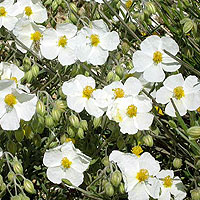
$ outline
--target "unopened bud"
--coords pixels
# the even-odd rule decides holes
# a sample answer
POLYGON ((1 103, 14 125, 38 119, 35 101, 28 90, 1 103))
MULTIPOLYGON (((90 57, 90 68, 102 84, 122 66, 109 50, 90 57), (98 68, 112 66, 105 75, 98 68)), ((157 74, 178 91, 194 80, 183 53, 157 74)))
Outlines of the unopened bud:
POLYGON ((195 189, 191 191, 190 190, 192 200, 200 200, 200 189, 198 188, 196 189, 195 189))
POLYGON ((21 197, 18 195, 14 196, 13 196, 9 199, 12 200, 21 200, 21 197))
POLYGON ((148 13, 155 14, 156 12, 156 8, 153 2, 146 2, 145 6, 146 4, 146 9, 150 12, 148 13))
POLYGON ((123 67, 118 65, 118 66, 115 67, 115 71, 117 75, 121 78, 123 77, 124 73, 124 68, 123 67))
POLYGON ((64 0, 56 0, 58 5, 61 5, 63 1, 64 0))
POLYGON ((77 19, 75 15, 71 12, 69 15, 69 19, 75 24, 77 24, 77 19))
POLYGON ((110 184, 109 182, 105 184, 104 188, 106 195, 108 195, 110 197, 114 195, 114 189, 111 183, 110 184))
POLYGON ((31 70, 30 70, 26 72, 24 77, 29 84, 32 80, 33 76, 33 75, 31 70))
POLYGON ((172 120, 169 120, 169 124, 171 128, 177 128, 177 127, 176 123, 172 120))
POLYGON ((18 161, 14 161, 13 165, 13 169, 16 174, 23 174, 23 168, 20 162, 18 161))
POLYGON ((59 5, 58 5, 57 1, 53 1, 51 5, 53 11, 56 11, 59 5))
POLYGON ((44 116, 45 112, 46 112, 46 108, 44 104, 41 100, 38 100, 36 107, 36 111, 39 115, 44 116))
POLYGON ((118 187, 118 186, 120 183, 122 179, 122 176, 120 171, 118 170, 117 170, 111 174, 111 182, 113 186, 118 187))
POLYGON ((131 22, 128 22, 127 24, 129 28, 135 32, 137 28, 135 24, 131 22))
POLYGON ((81 120, 80 123, 80 128, 81 128, 85 131, 89 130, 88 129, 88 124, 86 120, 81 120))
POLYGON ((24 57, 23 61, 23 65, 28 65, 29 66, 29 70, 31 66, 31 61, 28 57, 24 57))
POLYGON ((68 185, 68 186, 72 186, 72 183, 67 179, 62 179, 62 182, 68 185))
POLYGON ((120 81, 122 79, 116 74, 114 74, 114 78, 113 81, 120 81))
POLYGON ((191 31, 194 26, 194 22, 191 20, 187 20, 184 25, 183 28, 183 32, 186 34, 191 31))
POLYGON ((122 42, 122 44, 121 45, 123 54, 126 54, 130 49, 130 47, 128 43, 126 42, 122 42))
POLYGON ((181 168, 182 164, 182 159, 176 158, 173 160, 173 165, 175 169, 177 169, 181 168))
POLYGON ((71 3, 69 4, 71 9, 75 12, 77 13, 78 12, 78 8, 77 7, 74 3, 71 3))
POLYGON ((192 138, 195 139, 196 139, 200 138, 200 126, 194 126, 190 128, 187 130, 188 135, 192 138))
POLYGON ((74 132, 73 127, 69 126, 67 128, 67 132, 69 136, 73 138, 75 135, 75 130, 74 132))
POLYGON ((9 172, 7 176, 9 181, 12 182, 15 176, 15 173, 13 172, 9 172))
POLYGON ((101 161, 105 167, 109 165, 110 164, 108 156, 105 156, 101 161))
POLYGON ((93 121, 93 123, 94 129, 95 129, 100 126, 101 126, 102 117, 101 119, 101 117, 97 118, 95 117, 93 121))
POLYGON ((37 192, 35 191, 33 183, 29 180, 28 179, 24 179, 24 188, 28 193, 33 194, 37 192))
POLYGON ((151 135, 147 135, 143 137, 143 141, 146 146, 152 147, 153 145, 153 139, 151 135))
POLYGON ((78 130, 77 134, 80 139, 84 139, 84 132, 82 128, 78 128, 78 130))
POLYGON ((111 71, 110 71, 107 76, 106 79, 107 82, 109 82, 113 79, 114 75, 115 74, 111 71))
POLYGON ((61 112, 59 110, 54 108, 55 109, 53 109, 51 114, 54 121, 58 122, 59 121, 61 116, 61 112))
POLYGON ((51 115, 50 114, 46 116, 45 117, 45 124, 48 128, 52 128, 54 125, 54 121, 51 115))
POLYGON ((44 3, 45 6, 51 5, 53 0, 46 0, 44 3))
POLYGON ((76 128, 78 128, 80 124, 79 120, 77 116, 73 114, 73 116, 72 114, 69 118, 70 123, 76 128))
POLYGON ((120 183, 119 186, 119 190, 120 194, 125 194, 125 188, 123 183, 120 183))
POLYGON ((59 111, 64 112, 67 107, 66 102, 62 100, 59 100, 55 101, 55 106, 59 111))
POLYGON ((33 76, 36 77, 37 77, 39 73, 39 69, 38 65, 34 64, 31 69, 32 73, 33 76))

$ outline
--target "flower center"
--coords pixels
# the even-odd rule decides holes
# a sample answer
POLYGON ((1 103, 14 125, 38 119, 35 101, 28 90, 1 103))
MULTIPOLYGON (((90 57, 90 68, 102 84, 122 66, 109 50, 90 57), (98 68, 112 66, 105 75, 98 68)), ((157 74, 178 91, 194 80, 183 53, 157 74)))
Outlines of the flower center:
POLYGON ((131 118, 136 116, 137 114, 137 107, 133 105, 130 105, 129 107, 128 105, 127 112, 126 114, 131 118))
POLYGON ((58 46, 62 46, 64 48, 65 47, 67 43, 67 39, 65 35, 61 37, 60 38, 58 44, 58 46))
POLYGON ((70 168, 70 167, 72 163, 73 162, 69 161, 67 157, 64 157, 61 162, 61 165, 65 168, 70 168))
POLYGON ((42 34, 38 31, 37 31, 31 34, 31 40, 35 41, 35 42, 40 40, 42 36, 42 34))
POLYGON ((29 16, 33 14, 31 7, 27 6, 26 8, 25 6, 25 13, 28 17, 29 16))
POLYGON ((133 1, 131 0, 127 0, 125 4, 126 8, 129 9, 132 5, 133 1))
POLYGON ((160 51, 155 51, 157 52, 154 52, 153 56, 153 60, 156 64, 160 64, 158 63, 162 62, 162 53, 160 51))
POLYGON ((89 99, 91 96, 94 90, 91 86, 86 86, 83 90, 83 97, 89 99))
POLYGON ((119 98, 123 98, 125 94, 123 89, 119 88, 115 88, 117 89, 113 89, 113 90, 115 94, 115 99, 119 98))
POLYGON ((138 157, 140 157, 140 155, 143 151, 143 148, 142 150, 141 146, 138 145, 138 146, 133 147, 131 151, 131 152, 137 156, 138 157))
POLYGON ((179 87, 174 88, 173 93, 174 93, 174 97, 178 100, 180 100, 183 96, 184 98, 185 94, 182 86, 177 86, 179 87))
POLYGON ((165 188, 168 188, 172 186, 173 182, 172 178, 170 176, 166 176, 162 181, 163 181, 163 184, 165 188))
POLYGON ((200 112, 200 106, 198 109, 197 107, 197 112, 200 112))
POLYGON ((100 42, 99 37, 98 35, 94 34, 93 33, 90 37, 92 46, 93 46, 97 47, 100 42))
POLYGON ((12 94, 8 94, 7 96, 6 94, 4 101, 8 106, 13 107, 13 104, 14 106, 17 102, 16 97, 12 94))
POLYGON ((137 173, 136 178, 140 181, 138 182, 142 182, 148 179, 149 178, 149 174, 147 169, 139 169, 141 170, 137 173))
POLYGON ((67 138, 66 137, 65 142, 70 142, 71 140, 74 145, 75 143, 75 139, 73 138, 67 138))
POLYGON ((10 80, 12 80, 16 82, 17 84, 17 78, 15 77, 11 77, 10 80))
POLYGON ((0 17, 5 17, 7 13, 4 7, 0 7, 0 17))
POLYGON ((117 122, 122 122, 123 120, 122 116, 118 108, 117 111, 116 116, 114 116, 114 120, 117 122))

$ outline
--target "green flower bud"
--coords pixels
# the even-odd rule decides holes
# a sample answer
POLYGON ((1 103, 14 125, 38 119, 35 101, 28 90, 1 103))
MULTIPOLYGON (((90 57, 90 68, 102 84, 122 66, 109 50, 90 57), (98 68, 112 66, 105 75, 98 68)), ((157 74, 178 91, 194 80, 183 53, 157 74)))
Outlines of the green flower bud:
POLYGON ((80 128, 81 128, 85 131, 89 130, 88 129, 88 124, 86 120, 81 120, 80 123, 80 128))
POLYGON ((13 164, 13 169, 16 174, 23 174, 23 169, 22 164, 18 161, 14 161, 13 164))
POLYGON ((192 200, 200 200, 200 189, 198 188, 196 189, 195 189, 191 191, 190 190, 192 200))
POLYGON ((84 130, 82 128, 78 128, 78 130, 77 134, 80 139, 84 139, 84 130))
POLYGON ((51 5, 53 11, 56 11, 59 5, 58 5, 57 1, 53 1, 51 5))
POLYGON ((128 52, 130 49, 130 47, 128 43, 124 41, 125 42, 122 42, 121 46, 123 54, 129 53, 128 52))
POLYGON ((124 73, 124 68, 120 66, 116 66, 115 69, 116 74, 121 78, 123 77, 124 73))
POLYGON ((120 183, 122 179, 122 176, 120 171, 118 170, 117 170, 111 174, 111 182, 114 187, 118 187, 118 186, 120 183))
POLYGON ((115 55, 115 58, 118 60, 120 60, 121 56, 122 57, 120 53, 121 52, 117 52, 115 55))
POLYGON ((156 13, 156 8, 153 2, 148 2, 145 4, 147 11, 148 9, 149 13, 154 14, 156 13))
POLYGON ((78 8, 77 7, 74 3, 71 3, 69 4, 71 9, 75 12, 77 13, 78 12, 78 8))
POLYGON ((51 145, 50 143, 49 148, 53 148, 57 146, 59 144, 56 142, 51 142, 51 145))
POLYGON ((127 24, 129 28, 135 32, 137 28, 135 24, 131 22, 128 22, 127 24))
POLYGON ((15 132, 15 137, 18 142, 22 142, 22 141, 24 138, 24 131, 21 129, 17 130, 15 132))
MULTIPOLYGON (((66 95, 62 92, 62 88, 59 88, 58 92, 60 96, 62 99, 66 99, 66 95)), ((57 101, 59 101, 58 99, 57 101)))
POLYGON ((75 15, 71 12, 69 15, 69 19, 75 24, 77 24, 77 19, 75 15))
POLYGON ((182 159, 176 158, 173 160, 173 165, 175 169, 177 169, 181 168, 182 164, 182 159))
POLYGON ((31 72, 32 70, 32 75, 35 77, 37 77, 39 73, 39 69, 38 65, 34 64, 32 67, 31 72))
POLYGON ((70 123, 76 128, 78 128, 80 124, 79 120, 77 116, 73 114, 73 116, 72 114, 69 118, 70 123))
POLYGON ((116 74, 114 74, 114 78, 113 81, 120 81, 121 80, 120 77, 116 74))
POLYGON ((73 128, 74 127, 69 126, 67 128, 67 132, 68 134, 71 138, 75 137, 75 132, 73 128))
POLYGON ((29 66, 29 70, 31 66, 31 61, 28 57, 24 57, 23 61, 23 65, 28 65, 29 66))
POLYGON ((113 79, 114 75, 115 74, 111 71, 107 74, 106 81, 109 82, 113 79))
POLYGON ((15 154, 17 150, 17 147, 16 142, 15 144, 12 140, 8 140, 7 145, 7 149, 10 153, 14 155, 15 154))
POLYGON ((84 7, 81 7, 78 11, 78 15, 81 16, 85 16, 86 11, 84 7))
POLYGON ((129 70, 133 69, 133 65, 132 61, 128 61, 126 65, 127 69, 129 70))
POLYGON ((67 107, 66 102, 62 100, 56 100, 55 102, 55 106, 60 112, 64 112, 67 107))
POLYGON ((31 69, 31 66, 27 64, 23 64, 23 71, 27 72, 28 71, 31 69))
POLYGON ((57 4, 60 5, 62 4, 63 0, 56 0, 57 4))
POLYGON ((45 124, 45 120, 43 116, 38 115, 37 118, 40 125, 44 125, 45 124))
POLYGON ((125 188, 123 183, 120 183, 119 186, 118 191, 119 189, 120 194, 125 194, 125 188))
POLYGON ((191 138, 196 139, 200 138, 200 126, 194 126, 190 128, 187 130, 187 133, 191 138))
POLYGON ((95 117, 93 121, 93 123, 94 129, 95 129, 100 126, 101 126, 102 118, 101 117, 97 118, 95 117))
POLYGON ((24 76, 24 77, 29 84, 32 80, 33 76, 33 75, 31 70, 30 70, 26 72, 24 76))
POLYGON ((2 193, 6 191, 7 188, 5 183, 3 183, 0 188, 1 191, 0 196, 1 198, 2 193))
POLYGON ((19 195, 21 199, 22 200, 30 200, 30 198, 25 195, 21 194, 19 194, 19 195))
POLYGON ((28 193, 33 194, 37 192, 35 191, 33 183, 28 179, 24 179, 24 188, 28 193))
POLYGON ((46 117, 45 115, 45 124, 48 128, 52 128, 54 125, 54 121, 51 115, 49 113, 46 117))
POLYGON ((7 176, 9 181, 12 182, 15 176, 15 173, 13 172, 9 172, 7 176))
POLYGON ((191 31, 194 26, 194 22, 191 20, 187 20, 184 25, 183 28, 183 32, 186 34, 191 31))
POLYGON ((106 183, 104 187, 105 193, 107 195, 110 197, 114 195, 114 189, 111 183, 107 182, 109 183, 106 183))
POLYGON ((146 146, 152 147, 153 145, 153 139, 151 135, 147 135, 143 137, 143 141, 146 146))
POLYGON ((145 19, 145 14, 144 13, 140 13, 139 16, 140 21, 142 21, 142 23, 145 19))
POLYGON ((67 179, 62 179, 62 182, 68 185, 68 186, 72 186, 72 183, 67 179))
POLYGON ((13 196, 9 199, 12 200, 21 200, 21 197, 18 195, 14 196, 13 196))
POLYGON ((53 120, 58 122, 60 120, 61 116, 61 112, 57 109, 53 108, 51 115, 52 115, 53 120))
POLYGON ((106 156, 101 160, 102 164, 106 167, 107 165, 108 167, 110 163, 109 160, 108 156, 106 156))
POLYGON ((107 179, 103 179, 101 183, 102 187, 104 187, 107 182, 108 184, 108 180, 107 179))
POLYGON ((47 6, 52 4, 52 0, 46 0, 44 3, 45 6, 47 6))
POLYGON ((44 104, 41 100, 38 100, 36 107, 36 111, 39 115, 44 116, 46 111, 46 108, 44 104))
POLYGON ((41 145, 41 138, 39 134, 36 134, 33 138, 33 142, 36 147, 40 147, 41 145))
POLYGON ((67 138, 66 134, 62 134, 60 137, 60 140, 61 144, 65 143, 67 138))
POLYGON ((169 124, 171 128, 177 128, 177 127, 176 123, 172 120, 169 120, 169 124))

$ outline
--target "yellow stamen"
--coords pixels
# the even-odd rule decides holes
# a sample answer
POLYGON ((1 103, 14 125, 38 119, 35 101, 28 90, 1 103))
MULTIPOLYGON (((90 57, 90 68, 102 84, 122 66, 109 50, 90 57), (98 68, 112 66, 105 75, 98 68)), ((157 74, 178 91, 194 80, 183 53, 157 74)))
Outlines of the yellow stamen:
POLYGON ((91 86, 86 86, 83 90, 83 97, 89 99, 91 96, 94 90, 91 86))
POLYGON ((31 16, 33 13, 31 7, 27 6, 26 8, 25 6, 25 13, 27 16, 31 16))
POLYGON ((142 169, 137 173, 136 178, 140 181, 138 182, 142 182, 148 179, 149 178, 149 174, 147 169, 142 169))
POLYGON ((117 109, 117 113, 115 117, 114 115, 114 120, 117 122, 122 122, 123 120, 122 116, 119 110, 120 109, 117 109))
POLYGON ((157 52, 154 52, 153 56, 153 60, 156 64, 160 64, 158 63, 162 62, 162 53, 160 51, 155 51, 157 52))
POLYGON ((180 100, 183 96, 184 98, 185 94, 182 86, 177 86, 179 87, 174 88, 173 93, 174 93, 174 97, 178 100, 180 100))
POLYGON ((131 152, 137 156, 138 157, 140 157, 140 154, 143 153, 143 148, 142 150, 141 146, 138 145, 138 146, 133 147, 131 151, 131 152))
POLYGON ((0 17, 5 17, 7 13, 4 7, 0 7, 0 17))
POLYGON ((64 141, 68 142, 72 141, 73 144, 75 144, 75 139, 73 138, 66 138, 66 140, 64 141))
POLYGON ((10 80, 12 80, 16 82, 17 84, 17 78, 15 77, 11 77, 10 80))
POLYGON ((133 1, 131 0, 127 0, 125 4, 126 8, 129 9, 132 5, 133 1))
POLYGON ((136 116, 137 114, 137 107, 133 105, 129 105, 131 106, 128 106, 126 114, 131 118, 136 116))
POLYGON ((16 97, 12 94, 8 94, 7 96, 6 94, 4 101, 8 106, 13 107, 13 104, 14 106, 17 102, 16 97))
POLYGON ((35 41, 35 42, 40 40, 42 36, 42 35, 39 31, 35 31, 35 32, 31 34, 31 40, 35 41))
POLYGON ((64 157, 61 162, 61 165, 65 168, 70 168, 70 167, 72 163, 73 162, 69 161, 67 157, 64 157))
POLYGON ((93 33, 90 37, 92 46, 93 46, 97 47, 100 42, 99 37, 98 35, 94 34, 93 33))
POLYGON ((163 110, 162 112, 162 108, 161 110, 158 106, 155 106, 156 111, 161 115, 164 115, 163 110))
POLYGON ((61 37, 60 38, 58 43, 58 47, 59 46, 65 47, 67 44, 67 39, 65 35, 61 37))
POLYGON ((199 112, 200 114, 200 106, 197 110, 197 112, 199 112))
POLYGON ((115 99, 119 98, 123 98, 125 94, 123 89, 119 88, 115 88, 117 89, 113 89, 113 90, 115 94, 115 99))
POLYGON ((163 182, 164 187, 166 188, 170 188, 171 187, 173 183, 173 179, 169 176, 166 177, 162 180, 163 182))

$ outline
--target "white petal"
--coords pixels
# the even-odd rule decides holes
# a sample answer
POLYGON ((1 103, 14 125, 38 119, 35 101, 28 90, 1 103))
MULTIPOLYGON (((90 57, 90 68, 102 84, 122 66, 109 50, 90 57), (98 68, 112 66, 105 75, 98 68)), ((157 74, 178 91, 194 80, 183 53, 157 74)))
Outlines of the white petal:
POLYGON ((47 169, 47 178, 52 182, 56 184, 60 184, 61 183, 63 178, 65 178, 65 174, 62 168, 60 167, 51 167, 47 169))
POLYGON ((159 36, 153 35, 148 37, 141 43, 141 45, 140 46, 142 51, 143 51, 149 55, 152 56, 154 52, 158 51, 160 49, 161 45, 161 38, 159 36))
POLYGON ((160 185, 161 187, 159 180, 155 178, 150 177, 148 180, 148 184, 146 184, 146 190, 149 195, 155 199, 157 199, 159 197, 160 189, 160 185))
POLYGON ((136 51, 133 55, 133 60, 132 58, 134 69, 137 72, 142 72, 153 64, 153 60, 152 56, 149 55, 142 51, 136 51))
POLYGON ((109 96, 105 90, 101 89, 96 89, 93 93, 93 98, 94 98, 97 105, 102 108, 106 108, 109 104, 110 103, 110 99, 109 96))
POLYGON ((100 45, 104 50, 111 51, 115 50, 119 44, 120 40, 119 42, 119 36, 117 32, 113 31, 111 32, 109 32, 103 35, 100 39, 100 45))
POLYGON ((191 76, 189 76, 186 78, 183 86, 185 93, 189 94, 197 91, 200 90, 200 85, 197 77, 195 76, 189 75, 191 76))
POLYGON ((139 131, 138 130, 135 125, 134 120, 130 118, 129 120, 128 118, 122 122, 119 123, 120 129, 120 131, 124 134, 128 133, 129 134, 135 134, 139 131))
POLYGON ((94 20, 92 23, 92 29, 94 33, 99 34, 104 34, 109 31, 106 23, 101 19, 99 20, 94 20))
POLYGON ((181 66, 179 63, 172 58, 167 55, 164 54, 163 57, 162 64, 162 68, 167 72, 173 72, 179 69, 181 66))
POLYGON ((95 86, 95 80, 91 77, 87 77, 83 75, 80 74, 78 75, 74 78, 78 81, 82 88, 85 88, 87 86, 91 86, 94 90, 95 86))
POLYGON ((183 100, 183 101, 187 108, 187 110, 192 111, 196 110, 200 105, 200 92, 196 93, 193 93, 186 95, 184 99, 183 100))
POLYGON ((138 113, 136 117, 135 118, 135 127, 136 125, 137 129, 142 130, 149 130, 149 128, 151 125, 153 121, 154 115, 153 115, 149 113, 138 113))
POLYGON ((146 81, 151 82, 162 82, 164 80, 165 76, 165 74, 162 68, 158 63, 158 65, 154 65, 154 64, 152 65, 145 70, 143 76, 146 81))
POLYGON ((166 88, 165 87, 161 87, 156 93, 156 102, 158 103, 165 104, 169 102, 170 100, 171 97, 172 99, 173 93, 166 88))
POLYGON ((80 44, 77 48, 76 46, 75 53, 76 57, 82 62, 84 62, 88 60, 88 56, 91 54, 92 48, 90 45, 86 45, 86 43, 80 43, 80 44))
POLYGON ((87 100, 81 96, 67 96, 67 103, 68 107, 78 113, 82 112, 85 106, 87 100))
POLYGON ((69 39, 75 36, 77 32, 77 27, 74 25, 69 23, 65 23, 63 24, 58 24, 56 27, 57 33, 58 31, 59 36, 61 36, 65 35, 67 39, 69 39))
POLYGON ((157 178, 162 179, 168 176, 171 176, 169 177, 174 178, 174 174, 173 170, 161 170, 156 176, 157 178))
POLYGON ((171 196, 170 192, 168 191, 170 190, 163 190, 159 198, 157 199, 160 200, 170 200, 171 196))
POLYGON ((145 184, 143 183, 138 183, 132 190, 128 192, 128 199, 131 200, 149 200, 149 196, 146 191, 145 188, 145 184))
POLYGON ((18 20, 16 17, 9 16, 5 16, 7 17, 4 17, 3 23, 4 27, 11 31, 12 29, 13 31, 14 27, 18 20))
POLYGON ((164 86, 169 90, 173 92, 173 89, 179 86, 183 86, 184 82, 184 80, 182 74, 178 73, 180 74, 174 75, 172 75, 167 78, 163 83, 164 86))
POLYGON ((169 52, 174 55, 176 55, 178 53, 179 49, 179 47, 177 43, 172 38, 168 37, 162 37, 161 40, 162 45, 161 43, 161 49, 163 49, 169 52))
POLYGON ((82 95, 82 90, 83 88, 81 87, 79 82, 75 79, 72 79, 63 83, 62 90, 65 95, 74 96, 78 96, 82 95))
POLYGON ((46 8, 43 7, 41 3, 37 3, 32 5, 33 13, 31 16, 31 18, 32 18, 34 22, 38 23, 42 23, 48 19, 46 8))
POLYGON ((124 84, 125 92, 127 95, 131 95, 135 96, 138 95, 142 88, 142 84, 141 83, 137 78, 131 77, 129 78, 128 78, 124 84))

